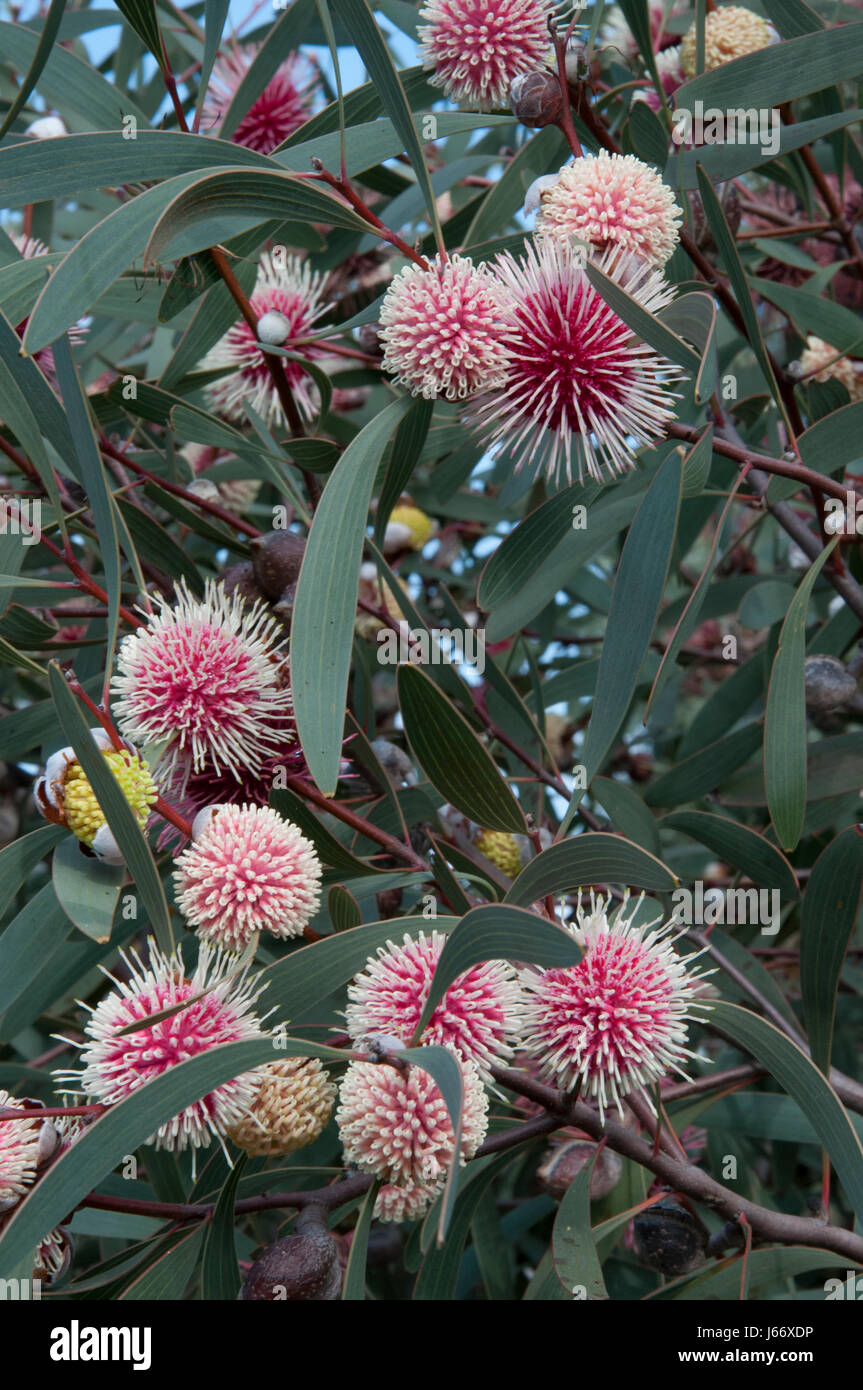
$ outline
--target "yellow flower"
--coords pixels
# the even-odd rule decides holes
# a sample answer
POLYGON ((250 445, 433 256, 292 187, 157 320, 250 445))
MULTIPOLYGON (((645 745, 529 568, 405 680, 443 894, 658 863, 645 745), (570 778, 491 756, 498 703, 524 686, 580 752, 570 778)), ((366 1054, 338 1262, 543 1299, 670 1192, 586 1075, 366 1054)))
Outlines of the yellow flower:
MULTIPOLYGON (((61 799, 66 825, 79 840, 91 846, 98 831, 105 823, 106 817, 80 764, 76 761, 68 764, 63 782, 61 799)), ((158 794, 148 767, 138 756, 125 749, 102 753, 105 761, 118 782, 140 825, 144 826, 158 794)))
POLYGON ((477 849, 511 879, 515 879, 522 867, 521 855, 518 843, 514 835, 510 833, 483 829, 474 841, 477 849))

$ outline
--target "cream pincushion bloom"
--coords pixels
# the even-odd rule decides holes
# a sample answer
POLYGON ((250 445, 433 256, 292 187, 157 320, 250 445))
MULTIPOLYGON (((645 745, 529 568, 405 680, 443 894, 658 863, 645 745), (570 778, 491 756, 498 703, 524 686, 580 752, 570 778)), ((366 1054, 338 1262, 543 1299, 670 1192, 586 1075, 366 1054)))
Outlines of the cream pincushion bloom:
POLYGON ((615 247, 634 254, 657 266, 663 265, 671 256, 678 242, 682 213, 671 190, 655 169, 631 155, 610 154, 604 150, 595 155, 576 159, 563 167, 556 182, 541 193, 536 228, 537 235, 578 239, 603 251, 615 247))
MULTIPOLYGON (((714 10, 705 16, 704 34, 705 52, 704 57, 705 71, 709 71, 761 49, 778 39, 777 31, 764 18, 741 6, 731 6, 714 10)), ((683 39, 681 50, 681 64, 686 75, 691 78, 695 75, 696 63, 697 25, 693 24, 683 39)))
POLYGON ((799 375, 804 376, 812 376, 817 382, 836 380, 847 388, 852 403, 863 401, 863 363, 855 364, 849 357, 838 355, 835 348, 818 337, 810 335, 807 338, 806 347, 799 361, 799 375))

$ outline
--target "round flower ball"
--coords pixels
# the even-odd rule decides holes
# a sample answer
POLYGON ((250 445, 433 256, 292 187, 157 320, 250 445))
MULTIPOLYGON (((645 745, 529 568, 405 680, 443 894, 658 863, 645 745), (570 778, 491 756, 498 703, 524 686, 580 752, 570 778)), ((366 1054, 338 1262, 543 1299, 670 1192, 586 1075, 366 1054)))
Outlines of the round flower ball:
MULTIPOLYGON (((492 1062, 510 1057, 518 1038, 521 992, 515 972, 505 961, 481 962, 455 980, 436 1006, 422 1034, 423 1044, 449 1047, 463 1061, 475 1063, 485 1076, 492 1062)), ((417 1026, 430 991, 435 969, 446 941, 444 933, 434 932, 429 938, 421 931, 415 940, 406 932, 401 945, 388 941, 348 986, 347 1029, 354 1042, 381 1034, 409 1043, 417 1026)))
POLYGON ((319 907, 322 867, 313 846, 293 823, 282 819, 272 807, 225 804, 202 811, 193 826, 194 841, 179 856, 174 874, 178 904, 189 925, 204 939, 234 953, 242 950, 256 932, 265 932, 282 939, 300 935, 319 907))
POLYGON ((260 1069, 261 1083, 252 1111, 228 1131, 228 1137, 250 1156, 284 1156, 311 1144, 324 1130, 332 1112, 336 1095, 336 1088, 319 1059, 312 1057, 289 1057, 260 1069))
MULTIPOLYGON (((64 1089, 81 1092, 99 1102, 112 1106, 134 1094, 144 1085, 188 1059, 229 1043, 259 1039, 265 1036, 253 1008, 263 989, 245 970, 238 975, 234 959, 201 943, 196 968, 188 977, 180 952, 166 957, 151 938, 147 966, 134 951, 121 954, 128 978, 120 980, 103 970, 115 987, 90 1013, 81 1052, 82 1070, 57 1071, 57 1078, 72 1084, 64 1089), (129 1034, 121 1032, 131 1024, 142 1024, 129 1034), (167 1017, 152 1017, 170 1009, 176 1010, 167 1017)), ((214 1137, 221 1142, 228 1129, 245 1118, 254 1104, 261 1078, 253 1071, 230 1080, 184 1108, 179 1114, 162 1124, 146 1142, 170 1151, 209 1146, 214 1137)))
POLYGON ((336 1115, 346 1162, 395 1186, 408 1189, 415 1183, 439 1192, 454 1161, 462 1164, 475 1154, 486 1133, 488 1100, 479 1072, 471 1063, 461 1063, 464 1089, 460 1153, 456 1156, 453 1126, 443 1096, 431 1076, 419 1066, 410 1065, 403 1070, 385 1063, 351 1062, 342 1081, 336 1115))
POLYGON ((484 112, 505 105, 511 83, 520 74, 539 68, 550 58, 551 50, 548 22, 556 7, 547 0, 465 0, 429 0, 420 11, 420 18, 427 22, 418 29, 421 46, 419 55, 426 68, 433 68, 432 85, 442 87, 447 98, 484 112))
POLYGON ((682 215, 671 190, 656 170, 632 155, 611 154, 603 150, 594 156, 585 156, 564 165, 555 183, 541 193, 536 228, 537 236, 573 237, 602 251, 617 247, 640 257, 655 266, 665 265, 677 245, 682 215))
POLYGON ((835 379, 848 390, 851 403, 863 401, 863 362, 857 364, 851 359, 838 353, 834 347, 816 336, 808 335, 806 345, 799 361, 798 374, 803 377, 811 376, 817 381, 822 383, 835 379))
MULTIPOLYGON (((761 49, 778 40, 777 31, 764 18, 741 6, 731 6, 713 10, 705 16, 704 31, 704 70, 709 71, 761 49)), ((687 77, 695 77, 697 57, 697 27, 694 22, 681 42, 681 65, 687 77)))
POLYGON ((476 267, 468 256, 453 255, 444 261, 436 256, 426 268, 411 263, 393 279, 384 298, 380 314, 380 341, 384 348, 382 367, 414 394, 429 399, 461 400, 500 379, 506 357, 506 346, 500 330, 501 294, 492 271, 484 265, 476 267))
MULTIPOLYGON (((37 1166, 40 1156, 40 1124, 35 1123, 32 1116, 20 1119, 0 1120, 0 1214, 16 1205, 35 1178, 37 1166)), ((0 1109, 8 1108, 21 1109, 21 1104, 0 1088, 0 1109)))
POLYGON ((400 1223, 415 1220, 425 1215, 438 1195, 439 1189, 433 1186, 410 1182, 403 1186, 392 1184, 385 1184, 378 1190, 373 1213, 374 1219, 387 1223, 400 1223))
POLYGON ((691 1054, 686 1047, 687 1023, 693 1016, 703 976, 695 972, 676 954, 671 938, 675 924, 659 925, 661 918, 639 927, 633 922, 640 903, 626 916, 623 906, 610 920, 607 913, 611 901, 591 898, 590 912, 577 907, 575 924, 568 929, 584 952, 582 960, 572 967, 542 971, 526 970, 521 977, 527 993, 524 1011, 524 1049, 539 1064, 540 1074, 568 1092, 578 1085, 582 1094, 597 1097, 601 1116, 611 1102, 622 1115, 621 1099, 634 1090, 648 1089, 672 1070, 684 1075, 679 1064, 691 1054))

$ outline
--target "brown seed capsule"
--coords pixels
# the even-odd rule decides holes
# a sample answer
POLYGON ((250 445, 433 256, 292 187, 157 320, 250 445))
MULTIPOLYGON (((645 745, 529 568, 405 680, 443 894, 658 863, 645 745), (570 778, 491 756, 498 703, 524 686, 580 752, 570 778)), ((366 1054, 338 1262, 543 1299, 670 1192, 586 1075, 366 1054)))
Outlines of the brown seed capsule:
POLYGON ((268 599, 273 602, 278 601, 288 586, 297 583, 305 547, 305 542, 302 537, 286 530, 274 530, 253 540, 251 544, 253 572, 257 583, 268 599))
POLYGON ((542 128, 559 120, 563 110, 563 96, 558 78, 548 71, 535 71, 518 75, 511 84, 509 97, 511 110, 521 123, 531 128, 542 128))
MULTIPOLYGON (((270 1246, 250 1269, 243 1284, 240 1296, 241 1301, 334 1301, 340 1298, 342 1277, 337 1240, 317 1224, 311 1229, 304 1229, 270 1246)), ((303 1225, 302 1216, 297 1219, 297 1226, 303 1225)))
POLYGON ((839 708, 848 703, 857 692, 857 683, 854 676, 848 671, 842 662, 831 656, 813 655, 805 659, 804 670, 806 706, 811 713, 825 713, 839 708))
POLYGON ((226 593, 229 597, 236 592, 250 604, 256 600, 265 601, 265 595, 256 580, 251 562, 245 561, 233 565, 222 574, 222 581, 226 593))
POLYGON ((672 1199, 666 1199, 636 1216, 633 1223, 636 1251, 641 1262, 648 1267, 670 1276, 687 1273, 703 1263, 709 1232, 699 1219, 672 1199))
MULTIPOLYGON (((537 1172, 537 1179, 548 1194, 559 1202, 577 1175, 595 1157, 597 1146, 593 1142, 584 1140, 572 1140, 553 1146, 548 1152, 542 1165, 537 1172)), ((605 1147, 597 1156, 590 1182, 590 1197, 595 1200, 606 1196, 618 1183, 622 1175, 622 1163, 618 1154, 605 1147)))

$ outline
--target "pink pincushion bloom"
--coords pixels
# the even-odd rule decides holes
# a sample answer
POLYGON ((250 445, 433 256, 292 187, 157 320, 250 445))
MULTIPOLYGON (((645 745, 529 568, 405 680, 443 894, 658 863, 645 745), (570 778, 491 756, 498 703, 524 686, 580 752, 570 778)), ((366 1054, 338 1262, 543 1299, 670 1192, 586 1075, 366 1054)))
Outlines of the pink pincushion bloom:
MULTIPOLYGON (((34 1180, 40 1155, 40 1123, 34 1123, 33 1112, 21 1120, 0 1120, 0 1214, 14 1206, 34 1180)), ((4 1090, 0 1089, 0 1108, 22 1108, 19 1102, 14 1099, 4 1090)))
POLYGON ((442 87, 449 99, 486 111, 506 104, 511 83, 518 75, 541 67, 549 60, 551 49, 548 21, 554 12, 554 6, 546 0, 427 0, 419 15, 427 22, 418 29, 421 46, 419 55, 426 68, 435 68, 432 85, 442 87))
MULTIPOLYGON (((268 338, 267 342, 314 362, 327 355, 322 347, 303 342, 330 306, 321 302, 324 276, 313 271, 296 256, 287 256, 283 264, 271 253, 263 253, 260 258, 257 281, 249 303, 259 321, 267 316, 281 326, 280 341, 268 338)), ((265 354, 248 324, 240 317, 200 361, 198 371, 232 368, 229 373, 213 381, 206 389, 212 408, 231 421, 245 424, 247 417, 244 408, 246 402, 270 425, 284 426, 285 420, 282 405, 273 383, 265 354)), ((301 363, 280 357, 287 381, 301 415, 307 420, 312 418, 315 408, 312 380, 301 363)))
POLYGON ((537 236, 575 237, 602 252, 616 247, 643 258, 655 266, 663 265, 672 254, 678 241, 682 214, 672 192, 655 169, 631 155, 610 154, 603 150, 595 156, 585 156, 564 166, 555 185, 542 192, 536 226, 537 236))
MULTIPOLYGON (((291 53, 284 61, 242 118, 230 138, 234 142, 266 155, 278 147, 310 117, 318 82, 317 73, 308 59, 297 53, 291 53)), ((205 121, 210 125, 222 120, 257 54, 257 46, 241 47, 234 45, 218 58, 213 68, 204 111, 205 121)))
POLYGON ((414 1183, 409 1183, 403 1186, 392 1184, 385 1184, 378 1190, 373 1214, 374 1218, 383 1222, 400 1223, 417 1219, 426 1213, 438 1195, 439 1190, 436 1186, 414 1183))
POLYGON ((225 805, 201 814, 206 825, 178 859, 175 877, 178 904, 189 924, 205 939, 233 952, 242 950, 256 932, 265 931, 280 939, 300 935, 320 904, 321 865, 313 846, 294 825, 268 807, 225 805))
MULTIPOLYGON (((148 967, 135 952, 121 956, 129 972, 129 981, 121 981, 104 971, 115 987, 89 1014, 81 1057, 84 1070, 57 1072, 59 1078, 73 1083, 73 1088, 106 1105, 115 1105, 135 1093, 143 1086, 188 1059, 223 1045, 265 1037, 253 1008, 263 988, 244 971, 238 977, 234 959, 201 943, 195 970, 188 979, 180 953, 166 957, 150 939, 148 967), (168 1017, 118 1037, 122 1029, 182 1003, 187 1005, 168 1017)), ((226 1131, 250 1113, 260 1082, 260 1074, 252 1071, 224 1083, 161 1126, 147 1142, 171 1151, 209 1146, 214 1136, 221 1144, 226 1131)))
MULTIPOLYGON (((340 1087, 340 1101, 336 1116, 346 1162, 398 1187, 410 1189, 415 1183, 439 1192, 455 1159, 455 1134, 443 1096, 430 1074, 414 1064, 402 1071, 389 1064, 357 1061, 349 1065, 340 1087)), ((470 1062, 461 1065, 463 1083, 462 1134, 458 1162, 462 1164, 475 1153, 486 1133, 488 1100, 478 1069, 470 1062)))
POLYGON ((539 1063, 541 1074, 567 1091, 578 1085, 583 1093, 597 1097, 601 1115, 610 1102, 622 1113, 621 1099, 632 1091, 649 1088, 670 1071, 684 1075, 679 1064, 692 1053, 686 1048, 687 1022, 693 1018, 703 978, 678 956, 673 947, 673 923, 659 925, 661 918, 639 927, 633 924, 639 904, 626 916, 624 906, 610 920, 607 914, 610 901, 592 897, 589 913, 578 904, 575 925, 568 928, 585 954, 577 966, 540 972, 530 969, 523 972, 522 981, 528 993, 524 1011, 525 1051, 539 1063))
POLYGON ((500 331, 502 292, 491 270, 485 266, 476 267, 468 257, 453 255, 443 262, 437 256, 426 269, 411 263, 396 276, 386 292, 380 315, 380 341, 384 346, 383 367, 415 395, 431 399, 442 396, 449 400, 464 399, 482 387, 494 386, 502 379, 507 353, 500 331))
POLYGON ((284 632, 262 603, 247 605, 238 593, 228 597, 223 585, 207 580, 203 600, 193 597, 183 581, 177 585, 174 605, 157 595, 157 608, 144 627, 124 638, 118 653, 118 673, 113 679, 114 708, 120 727, 136 745, 167 740, 159 765, 170 773, 190 760, 193 771, 260 772, 265 761, 285 742, 284 720, 292 711, 287 665, 281 652, 284 632))
MULTIPOLYGON (((454 981, 434 1010, 422 1036, 422 1044, 447 1046, 463 1060, 474 1062, 486 1078, 491 1063, 509 1057, 517 1040, 521 990, 512 967, 501 960, 477 965, 454 981)), ((389 940, 348 987, 347 1028, 354 1043, 379 1033, 410 1043, 428 997, 436 966, 446 941, 445 934, 436 931, 429 938, 421 931, 415 941, 406 933, 400 946, 389 940)))
MULTIPOLYGON (((508 332, 508 365, 501 387, 480 394, 468 407, 466 419, 483 434, 494 452, 509 451, 516 471, 529 464, 555 478, 563 471, 570 482, 574 450, 581 480, 585 467, 590 476, 602 482, 604 468, 612 479, 635 465, 634 449, 662 439, 666 423, 675 417, 666 383, 680 375, 674 366, 638 340, 589 282, 581 256, 566 240, 546 237, 538 245, 529 245, 521 262, 508 254, 497 259, 497 272, 507 294, 503 328, 508 332)), ((633 258, 609 252, 597 262, 598 268, 620 285, 651 314, 670 302, 674 292, 658 271, 633 258)))

